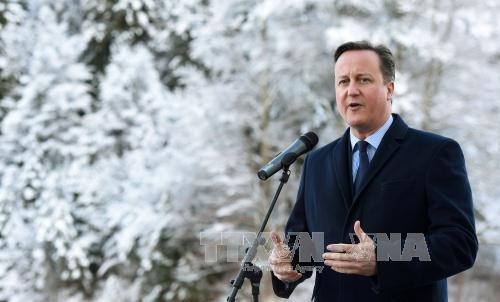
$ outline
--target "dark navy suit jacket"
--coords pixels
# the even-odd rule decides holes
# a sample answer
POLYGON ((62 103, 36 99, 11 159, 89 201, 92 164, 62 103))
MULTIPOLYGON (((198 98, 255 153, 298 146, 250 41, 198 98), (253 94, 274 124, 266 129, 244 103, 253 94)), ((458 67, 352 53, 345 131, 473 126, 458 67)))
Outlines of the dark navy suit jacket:
MULTIPOLYGON (((354 233, 354 222, 359 219, 363 230, 368 233, 401 233, 403 241, 408 233, 419 233, 424 235, 431 261, 418 261, 417 257, 409 261, 377 261, 377 275, 373 277, 341 274, 324 265, 321 273, 317 271, 313 297, 319 302, 370 301, 447 301, 447 283, 446 278, 473 266, 478 248, 475 230, 471 192, 462 152, 457 142, 441 136, 409 128, 398 115, 393 114, 394 120, 381 142, 371 162, 360 191, 354 197, 352 187, 351 149, 348 129, 342 137, 323 147, 311 152, 305 160, 297 200, 287 223, 285 232, 324 232, 324 252, 328 243, 352 243, 349 235, 354 233)), ((278 296, 287 298, 298 284, 311 275, 309 271, 297 282, 286 284, 272 276, 273 288, 278 296)), ((299 260, 295 256, 293 265, 299 260)))

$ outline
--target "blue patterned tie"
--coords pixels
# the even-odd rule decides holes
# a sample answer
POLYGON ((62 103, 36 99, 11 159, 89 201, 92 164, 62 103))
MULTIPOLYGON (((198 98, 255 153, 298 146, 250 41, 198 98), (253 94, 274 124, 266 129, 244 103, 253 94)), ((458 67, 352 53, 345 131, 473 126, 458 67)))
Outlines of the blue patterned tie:
POLYGON ((365 178, 368 170, 369 164, 369 160, 367 152, 367 148, 368 144, 366 141, 358 141, 357 143, 359 151, 359 165, 356 176, 354 184, 354 195, 356 195, 359 191, 364 178, 365 178))

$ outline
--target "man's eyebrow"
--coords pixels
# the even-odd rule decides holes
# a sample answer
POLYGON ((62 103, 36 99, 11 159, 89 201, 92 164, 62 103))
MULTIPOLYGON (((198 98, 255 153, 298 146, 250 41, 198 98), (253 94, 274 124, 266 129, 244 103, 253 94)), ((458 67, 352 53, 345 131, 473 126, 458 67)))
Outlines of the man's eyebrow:
MULTIPOLYGON (((364 73, 360 73, 355 75, 355 77, 359 77, 366 76, 372 77, 374 76, 370 73, 366 73, 368 72, 364 73)), ((350 76, 343 74, 345 75, 340 75, 336 76, 334 75, 336 79, 343 78, 347 78, 350 76)))
POLYGON ((371 73, 359 73, 361 74, 357 74, 356 77, 360 77, 365 76, 373 77, 371 73))
MULTIPOLYGON (((369 79, 371 82, 374 78, 371 74, 367 73, 361 73, 356 75, 355 76, 355 80, 358 81, 365 79, 369 79)), ((344 75, 337 76, 339 77, 334 76, 334 81, 336 84, 347 79, 348 81, 349 77, 350 76, 344 75)))

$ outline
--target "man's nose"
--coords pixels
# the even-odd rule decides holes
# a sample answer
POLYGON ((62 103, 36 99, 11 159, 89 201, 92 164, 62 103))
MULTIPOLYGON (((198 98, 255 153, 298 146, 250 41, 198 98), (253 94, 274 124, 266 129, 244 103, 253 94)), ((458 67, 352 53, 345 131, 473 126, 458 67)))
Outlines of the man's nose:
POLYGON ((355 95, 359 95, 360 92, 359 89, 358 85, 355 83, 351 82, 348 87, 347 90, 348 95, 350 96, 355 95))

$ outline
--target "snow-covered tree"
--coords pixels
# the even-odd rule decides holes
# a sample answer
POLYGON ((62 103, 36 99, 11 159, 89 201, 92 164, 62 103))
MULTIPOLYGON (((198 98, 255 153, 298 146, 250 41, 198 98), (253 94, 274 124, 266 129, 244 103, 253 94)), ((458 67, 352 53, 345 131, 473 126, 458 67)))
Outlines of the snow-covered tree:
POLYGON ((82 162, 88 153, 83 140, 86 134, 83 124, 86 115, 91 112, 88 81, 90 74, 86 66, 78 62, 78 57, 86 42, 82 36, 68 36, 66 24, 59 23, 53 10, 47 6, 29 6, 28 20, 20 28, 25 40, 30 42, 31 47, 23 53, 30 56, 23 58, 20 77, 19 98, 4 118, 2 125, 2 146, 8 153, 3 154, 2 197, 3 212, 2 245, 4 245, 2 263, 7 286, 2 288, 2 295, 8 297, 16 293, 14 300, 24 297, 33 300, 37 295, 30 298, 30 293, 39 292, 42 300, 50 298, 59 281, 66 281, 63 272, 69 267, 71 277, 77 276, 78 266, 87 266, 77 236, 79 231, 74 222, 73 212, 75 208, 71 191, 61 185, 66 168, 82 162), (11 284, 16 277, 20 281, 11 284))

